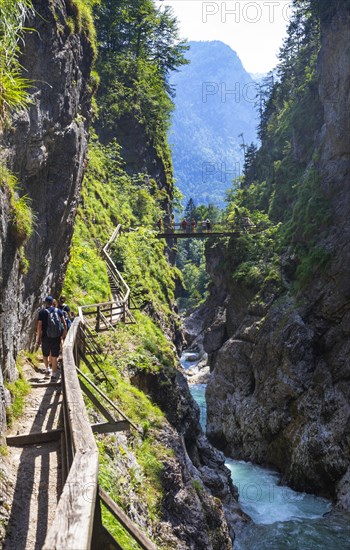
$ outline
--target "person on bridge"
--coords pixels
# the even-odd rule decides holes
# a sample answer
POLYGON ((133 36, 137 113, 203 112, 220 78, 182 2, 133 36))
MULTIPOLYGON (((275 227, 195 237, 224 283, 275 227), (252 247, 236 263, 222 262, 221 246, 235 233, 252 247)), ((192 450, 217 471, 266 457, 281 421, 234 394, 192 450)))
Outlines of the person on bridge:
POLYGON ((54 300, 51 296, 47 296, 45 300, 45 307, 39 311, 39 314, 37 324, 37 341, 39 346, 41 343, 42 349, 43 359, 45 367, 45 373, 48 377, 51 373, 49 366, 49 357, 51 353, 52 360, 52 381, 57 381, 57 376, 58 358, 60 353, 61 337, 65 337, 67 330, 66 322, 65 321, 62 310, 54 307, 53 304, 54 300))
POLYGON ((206 230, 209 231, 211 230, 211 223, 209 219, 207 217, 206 222, 206 230))
POLYGON ((160 218, 157 223, 158 228, 160 233, 164 232, 163 231, 163 222, 161 218, 160 218))
POLYGON ((184 232, 186 231, 188 226, 188 222, 186 218, 184 218, 181 223, 181 226, 184 232))
POLYGON ((191 231, 192 233, 195 232, 196 224, 196 222, 194 218, 192 218, 191 223, 191 231))

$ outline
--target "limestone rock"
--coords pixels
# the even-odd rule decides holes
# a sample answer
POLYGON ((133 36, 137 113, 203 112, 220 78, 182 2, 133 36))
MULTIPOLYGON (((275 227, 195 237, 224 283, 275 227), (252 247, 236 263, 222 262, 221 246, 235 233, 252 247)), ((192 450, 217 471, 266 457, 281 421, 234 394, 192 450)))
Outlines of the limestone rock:
POLYGON ((188 371, 186 372, 188 383, 191 384, 207 384, 210 378, 210 368, 209 366, 199 370, 197 368, 197 371, 192 373, 188 371))

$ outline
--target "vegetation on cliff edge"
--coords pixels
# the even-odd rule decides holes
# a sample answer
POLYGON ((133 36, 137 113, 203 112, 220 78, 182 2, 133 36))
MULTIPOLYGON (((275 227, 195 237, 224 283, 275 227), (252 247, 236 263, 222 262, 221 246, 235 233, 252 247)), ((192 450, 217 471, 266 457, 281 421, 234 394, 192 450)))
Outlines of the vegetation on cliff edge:
POLYGON ((321 189, 317 172, 316 137, 323 123, 323 109, 319 100, 316 62, 320 47, 319 19, 315 16, 313 3, 309 0, 293 0, 293 13, 286 38, 279 54, 278 80, 271 85, 261 116, 259 131, 261 146, 258 150, 252 146, 247 149, 243 178, 239 179, 228 196, 227 218, 231 220, 238 215, 249 216, 256 225, 256 233, 249 235, 244 235, 229 242, 227 267, 231 270, 233 279, 244 280, 257 289, 273 279, 281 289, 280 256, 283 250, 292 259, 293 269, 289 269, 289 281, 295 289, 303 289, 319 269, 323 269, 330 255, 316 242, 330 224, 330 211, 321 189))
POLYGON ((33 9, 31 0, 0 0, 0 127, 2 126, 9 112, 18 110, 27 106, 31 100, 28 90, 29 80, 23 77, 22 72, 22 68, 19 61, 20 49, 20 45, 24 38, 25 29, 24 24, 26 18, 29 12, 33 9))

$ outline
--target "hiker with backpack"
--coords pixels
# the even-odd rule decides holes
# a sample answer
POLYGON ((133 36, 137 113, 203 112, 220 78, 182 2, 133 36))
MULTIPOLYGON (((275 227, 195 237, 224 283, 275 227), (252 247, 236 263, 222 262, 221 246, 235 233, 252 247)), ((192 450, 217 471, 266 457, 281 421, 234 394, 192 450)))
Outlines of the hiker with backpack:
POLYGON ((45 300, 45 307, 39 311, 37 326, 37 338, 38 344, 42 346, 43 359, 45 367, 45 373, 48 377, 51 373, 51 370, 49 366, 49 357, 51 354, 52 370, 51 381, 56 381, 58 377, 57 373, 58 359, 60 353, 61 341, 61 336, 65 337, 67 330, 66 322, 62 311, 53 305, 54 300, 51 296, 47 296, 45 300))

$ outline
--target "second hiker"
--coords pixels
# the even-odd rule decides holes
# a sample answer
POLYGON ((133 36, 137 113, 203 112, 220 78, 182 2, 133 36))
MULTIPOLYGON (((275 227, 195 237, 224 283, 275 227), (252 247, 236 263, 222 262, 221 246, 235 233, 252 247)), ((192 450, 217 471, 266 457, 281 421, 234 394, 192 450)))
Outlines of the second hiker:
POLYGON ((72 323, 72 313, 70 308, 66 303, 66 297, 67 296, 63 295, 59 298, 58 307, 63 313, 66 323, 67 327, 67 331, 68 331, 72 323))

